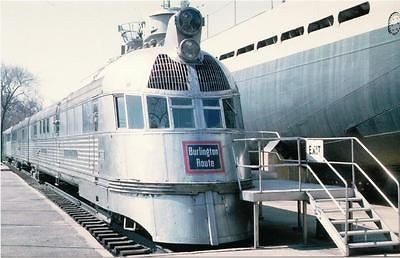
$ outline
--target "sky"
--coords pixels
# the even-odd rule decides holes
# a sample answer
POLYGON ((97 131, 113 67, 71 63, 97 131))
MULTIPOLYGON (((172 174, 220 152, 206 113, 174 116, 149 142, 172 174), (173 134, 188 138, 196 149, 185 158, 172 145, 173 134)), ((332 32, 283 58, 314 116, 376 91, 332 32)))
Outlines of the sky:
MULTIPOLYGON (((134 21, 142 20, 152 12, 160 8, 162 0, 132 1, 6 1, 0 0, 0 22, 1 62, 6 65, 15 65, 23 67, 30 71, 37 79, 38 92, 45 107, 55 103, 73 91, 83 86, 82 82, 112 58, 118 56, 120 51, 120 36, 117 30, 118 24, 134 21)), ((223 28, 233 25, 233 0, 224 0, 222 1, 191 1, 191 6, 199 8, 203 14, 209 13, 214 23, 214 27, 210 26, 210 32, 216 32, 217 27, 223 28)), ((242 7, 254 6, 253 10, 259 11, 260 7, 266 5, 266 1, 243 1, 237 0, 237 9, 245 12, 245 16, 238 14, 238 20, 242 19, 251 12, 251 8, 242 7)), ((178 5, 180 1, 171 1, 173 5, 178 5)))

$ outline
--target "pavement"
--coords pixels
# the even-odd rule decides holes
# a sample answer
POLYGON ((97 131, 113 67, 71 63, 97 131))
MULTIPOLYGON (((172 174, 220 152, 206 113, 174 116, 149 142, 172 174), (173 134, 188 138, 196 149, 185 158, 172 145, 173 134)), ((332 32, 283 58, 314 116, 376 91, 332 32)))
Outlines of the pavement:
POLYGON ((39 192, 31 187, 17 175, 10 171, 3 164, 1 167, 1 257, 39 257, 43 258, 50 257, 114 257, 106 250, 84 229, 52 202, 48 200, 39 192))

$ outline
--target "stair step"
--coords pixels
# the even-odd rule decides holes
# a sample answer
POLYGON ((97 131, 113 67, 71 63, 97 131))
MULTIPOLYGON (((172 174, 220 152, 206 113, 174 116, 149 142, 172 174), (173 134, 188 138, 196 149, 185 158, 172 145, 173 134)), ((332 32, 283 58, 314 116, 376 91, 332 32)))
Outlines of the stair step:
MULTIPOLYGON (((358 207, 354 208, 349 208, 349 212, 366 211, 370 211, 371 209, 372 208, 361 207, 358 207)), ((323 209, 323 212, 327 213, 340 212, 341 212, 341 210, 337 208, 335 209, 323 209)), ((342 209, 345 210, 345 208, 342 209)))
POLYGON ((329 193, 331 195, 336 199, 345 199, 347 192, 347 196, 350 200, 350 198, 354 198, 356 197, 354 194, 354 189, 350 188, 339 188, 333 187, 335 188, 328 188, 329 194, 328 193, 323 190, 320 189, 316 190, 308 190, 307 193, 310 196, 315 200, 326 199, 330 199, 329 193))
POLYGON ((350 248, 368 248, 377 247, 392 246, 399 245, 399 242, 397 241, 376 241, 372 242, 367 242, 353 243, 349 243, 348 246, 350 248))
MULTIPOLYGON (((348 223, 354 223, 371 222, 377 222, 381 220, 378 218, 361 218, 359 219, 348 219, 348 223)), ((330 223, 335 224, 343 224, 345 223, 345 219, 335 219, 330 221, 332 222, 330 223)))
MULTIPOLYGON (((351 202, 357 202, 362 201, 362 199, 357 197, 352 197, 350 198, 349 196, 348 201, 351 202)), ((316 202, 332 202, 332 199, 328 198, 329 199, 315 199, 316 202)), ((345 203, 346 199, 344 198, 335 198, 336 201, 344 201, 345 203)))
MULTIPOLYGON (((347 232, 348 236, 355 236, 364 235, 381 234, 390 233, 390 231, 389 230, 379 229, 368 229, 364 230, 359 230, 349 231, 347 232)), ((346 232, 342 231, 340 233, 341 236, 344 236, 346 232)))

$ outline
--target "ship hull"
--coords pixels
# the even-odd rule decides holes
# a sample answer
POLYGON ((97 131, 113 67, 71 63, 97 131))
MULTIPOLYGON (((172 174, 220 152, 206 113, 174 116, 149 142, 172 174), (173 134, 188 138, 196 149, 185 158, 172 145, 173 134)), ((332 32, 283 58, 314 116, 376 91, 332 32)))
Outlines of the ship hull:
POLYGON ((269 61, 234 72, 234 76, 237 82, 241 96, 246 130, 275 130, 286 136, 322 137, 341 136, 356 136, 363 140, 374 153, 387 165, 400 165, 400 37, 389 34, 385 27, 281 58, 269 61))

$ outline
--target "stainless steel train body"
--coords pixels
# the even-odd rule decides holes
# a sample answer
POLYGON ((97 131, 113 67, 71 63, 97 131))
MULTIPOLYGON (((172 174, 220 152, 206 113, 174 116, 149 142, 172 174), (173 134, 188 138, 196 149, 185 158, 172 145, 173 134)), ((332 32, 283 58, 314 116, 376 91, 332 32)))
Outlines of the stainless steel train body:
MULTIPOLYGON (((172 26, 169 38, 170 45, 135 50, 123 55, 96 74, 86 86, 68 96, 59 103, 38 113, 6 131, 6 156, 19 164, 27 164, 36 170, 79 187, 79 195, 100 207, 137 223, 149 233, 155 242, 191 244, 218 244, 246 239, 251 231, 249 208, 239 200, 239 191, 236 176, 238 172, 244 184, 250 183, 249 170, 238 171, 233 162, 232 136, 243 131, 239 94, 233 79, 222 65, 213 57, 201 50, 192 62, 185 62, 176 50, 179 40, 174 35, 180 33, 172 26)), ((244 152, 244 146, 236 152, 244 152)), ((172 18, 169 25, 175 25, 172 18)))

